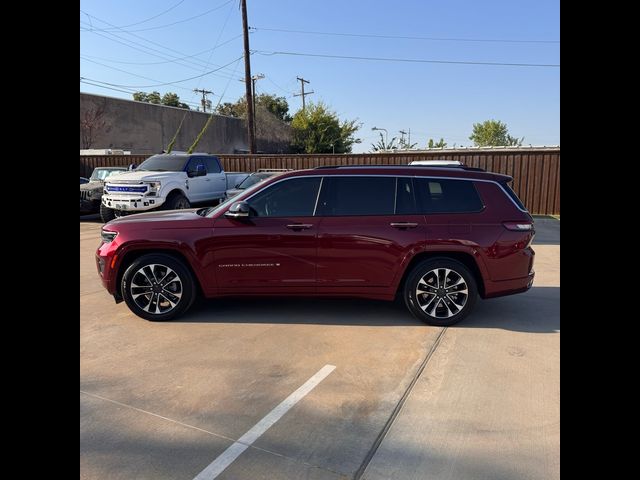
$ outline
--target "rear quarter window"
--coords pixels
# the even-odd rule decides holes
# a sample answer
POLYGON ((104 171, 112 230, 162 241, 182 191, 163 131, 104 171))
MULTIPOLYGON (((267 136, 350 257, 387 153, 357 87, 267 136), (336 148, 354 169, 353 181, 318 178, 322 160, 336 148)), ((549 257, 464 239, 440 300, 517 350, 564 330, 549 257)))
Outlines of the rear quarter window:
POLYGON ((506 181, 501 184, 507 194, 516 204, 521 210, 525 211, 527 210, 526 208, 515 192, 509 185, 506 181))
POLYGON ((416 178, 415 180, 417 205, 420 212, 425 214, 446 213, 471 213, 480 211, 485 208, 472 180, 461 180, 430 178, 416 178))

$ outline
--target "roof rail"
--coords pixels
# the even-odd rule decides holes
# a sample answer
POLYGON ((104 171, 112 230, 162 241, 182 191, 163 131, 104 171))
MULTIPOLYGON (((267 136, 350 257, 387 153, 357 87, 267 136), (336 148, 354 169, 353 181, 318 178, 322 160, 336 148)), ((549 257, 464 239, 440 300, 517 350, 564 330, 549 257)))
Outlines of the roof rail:
POLYGON ((315 167, 314 169, 328 169, 351 168, 426 168, 449 169, 460 169, 468 171, 486 171, 485 169, 476 167, 471 167, 464 165, 424 165, 416 164, 412 165, 400 164, 394 165, 388 164, 390 165, 328 165, 315 167))

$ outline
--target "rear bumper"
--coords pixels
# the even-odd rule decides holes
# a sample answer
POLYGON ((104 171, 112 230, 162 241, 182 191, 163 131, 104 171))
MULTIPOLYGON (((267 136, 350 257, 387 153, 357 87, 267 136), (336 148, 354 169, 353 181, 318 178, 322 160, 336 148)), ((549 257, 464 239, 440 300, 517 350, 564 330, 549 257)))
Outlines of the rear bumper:
POLYGON ((492 298, 504 296, 526 292, 530 289, 533 283, 535 275, 533 270, 525 277, 502 281, 485 281, 485 290, 483 298, 492 298))

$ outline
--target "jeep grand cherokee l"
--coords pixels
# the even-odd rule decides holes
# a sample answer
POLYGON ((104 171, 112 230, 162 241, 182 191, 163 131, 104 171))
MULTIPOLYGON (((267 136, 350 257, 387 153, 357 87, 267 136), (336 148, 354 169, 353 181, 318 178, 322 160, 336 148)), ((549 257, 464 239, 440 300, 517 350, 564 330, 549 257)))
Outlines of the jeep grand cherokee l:
POLYGON ((525 292, 533 283, 533 219, 508 185, 512 177, 465 167, 386 166, 348 167, 325 167, 287 173, 268 179, 215 207, 139 214, 117 219, 104 225, 96 259, 103 285, 118 303, 123 300, 136 315, 149 320, 170 320, 187 311, 199 292, 207 298, 226 296, 345 296, 389 300, 401 295, 412 315, 432 325, 452 325, 470 313, 478 296, 488 298, 525 292))

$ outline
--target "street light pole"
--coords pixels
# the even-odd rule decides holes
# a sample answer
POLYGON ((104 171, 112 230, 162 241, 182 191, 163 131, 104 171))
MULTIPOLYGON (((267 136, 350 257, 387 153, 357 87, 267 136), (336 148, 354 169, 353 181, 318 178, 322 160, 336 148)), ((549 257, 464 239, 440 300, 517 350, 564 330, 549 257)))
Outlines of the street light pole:
POLYGON ((388 133, 387 129, 383 128, 379 128, 374 126, 373 128, 372 126, 372 131, 378 131, 376 130, 384 131, 385 133, 385 146, 388 146, 388 133))

